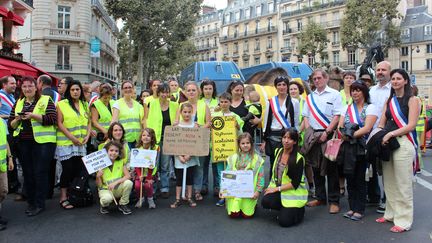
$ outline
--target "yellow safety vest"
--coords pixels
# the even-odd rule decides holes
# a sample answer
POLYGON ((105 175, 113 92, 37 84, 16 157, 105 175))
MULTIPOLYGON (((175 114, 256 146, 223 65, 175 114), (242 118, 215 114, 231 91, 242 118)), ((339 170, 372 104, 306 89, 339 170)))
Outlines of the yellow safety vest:
MULTIPOLYGON (((157 143, 159 145, 162 134, 162 125, 163 119, 162 112, 159 99, 153 99, 149 104, 149 112, 147 120, 147 126, 148 128, 152 128, 155 132, 157 143)), ((171 101, 169 101, 169 113, 171 124, 173 124, 175 120, 177 110, 179 105, 175 102, 171 101)))
POLYGON ((352 97, 350 97, 350 98, 347 102, 346 95, 343 89, 340 91, 340 94, 342 98, 342 102, 343 106, 349 105, 352 104, 352 97))
MULTIPOLYGON (((281 202, 284 207, 291 207, 300 208, 305 206, 307 202, 308 196, 308 192, 305 185, 304 175, 303 175, 299 186, 297 189, 293 189, 285 190, 281 192, 281 202)), ((271 188, 276 188, 276 170, 279 158, 284 148, 280 148, 275 150, 275 158, 272 170, 273 170, 272 177, 270 183, 268 187, 271 188)), ((291 182, 291 178, 289 178, 287 173, 288 171, 288 167, 287 165, 282 174, 282 180, 281 184, 286 184, 291 182)), ((302 158, 304 162, 303 156, 298 152, 296 158, 297 164, 302 158)))
POLYGON ((112 166, 112 171, 110 168, 111 166, 103 169, 102 184, 101 188, 106 189, 107 189, 107 185, 122 178, 124 175, 123 171, 124 165, 122 160, 115 160, 112 166))
MULTIPOLYGON (((89 120, 89 116, 88 111, 85 107, 87 107, 87 104, 84 104, 81 100, 79 103, 79 114, 69 105, 69 101, 66 99, 58 102, 58 107, 61 111, 63 115, 63 124, 66 128, 73 136, 77 138, 82 142, 85 136, 87 136, 87 128, 89 120)), ((64 133, 57 129, 57 146, 64 146, 73 145, 72 141, 67 138, 64 133)))
MULTIPOLYGON (((196 110, 197 121, 198 125, 202 126, 206 124, 206 109, 207 105, 203 99, 201 99, 197 101, 197 112, 196 110)), ((185 101, 184 103, 186 103, 185 101)))
MULTIPOLYGON (((124 142, 123 147, 124 156, 122 160, 125 165, 128 163, 129 158, 129 154, 130 150, 128 145, 129 144, 125 143, 124 142)), ((100 150, 104 148, 104 146, 110 141, 109 139, 105 141, 105 142, 98 145, 98 150, 100 150)))
POLYGON ((418 132, 420 133, 425 131, 425 125, 426 113, 426 109, 425 105, 424 100, 419 97, 419 98, 421 102, 422 110, 420 116, 419 115, 418 121, 416 125, 416 132, 418 132))
POLYGON ((144 110, 142 105, 137 102, 138 101, 133 100, 133 110, 132 112, 122 97, 121 99, 117 101, 119 105, 119 121, 123 126, 125 130, 125 140, 128 142, 135 142, 139 140, 141 129, 141 122, 143 118, 144 114, 144 110))
POLYGON ((154 100, 156 99, 152 96, 148 96, 150 97, 146 97, 144 101, 145 105, 147 105, 154 100))
POLYGON ((7 131, 6 126, 3 121, 0 120, 0 172, 3 173, 7 171, 7 134, 6 136, 7 131))
MULTIPOLYGON (((112 114, 106 105, 99 99, 94 102, 93 103, 93 104, 98 112, 99 116, 98 123, 107 130, 109 129, 110 123, 112 119, 112 114)), ((109 102, 112 110, 112 108, 114 102, 115 101, 111 100, 109 102)))
MULTIPOLYGON (((253 170, 254 178, 254 189, 256 192, 256 186, 258 179, 258 174, 260 170, 264 163, 264 161, 261 156, 257 155, 259 154, 254 153, 254 155, 251 161, 246 167, 244 170, 253 170)), ((236 166, 238 159, 238 154, 236 153, 228 157, 227 162, 229 166, 230 170, 235 171, 237 170, 236 166)))
MULTIPOLYGON (((41 123, 34 119, 31 119, 31 122, 34 138, 37 143, 56 143, 56 129, 54 125, 43 126, 41 123)), ((34 114, 45 115, 49 100, 52 99, 48 96, 42 95, 37 102, 33 111, 34 114)), ((24 97, 21 99, 16 102, 15 115, 16 116, 23 110, 24 104, 24 97)), ((22 124, 19 124, 15 130, 13 134, 14 137, 18 136, 22 129, 22 124)))

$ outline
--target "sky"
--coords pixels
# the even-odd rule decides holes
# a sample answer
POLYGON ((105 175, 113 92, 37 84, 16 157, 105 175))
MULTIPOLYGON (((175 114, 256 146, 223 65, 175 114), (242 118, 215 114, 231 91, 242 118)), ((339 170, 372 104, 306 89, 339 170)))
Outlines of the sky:
POLYGON ((214 6, 218 9, 221 9, 225 8, 227 4, 227 0, 204 0, 203 2, 205 5, 214 6))

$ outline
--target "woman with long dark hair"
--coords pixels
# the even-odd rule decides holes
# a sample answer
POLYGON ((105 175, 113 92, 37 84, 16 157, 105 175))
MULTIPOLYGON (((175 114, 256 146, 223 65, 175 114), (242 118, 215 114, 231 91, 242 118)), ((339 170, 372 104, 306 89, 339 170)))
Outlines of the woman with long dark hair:
POLYGON ((385 107, 378 127, 382 128, 389 132, 382 138, 382 145, 388 144, 391 138, 395 138, 401 147, 393 151, 390 157, 390 161, 383 161, 382 165, 383 173, 383 180, 386 197, 386 207, 384 216, 376 220, 378 223, 393 222, 394 226, 389 231, 399 233, 410 230, 413 220, 413 168, 417 169, 415 157, 417 146, 415 130, 417 121, 419 116, 419 108, 417 99, 413 96, 408 73, 403 69, 395 69, 390 72, 391 82, 391 90, 389 98, 385 107))
POLYGON ((65 99, 59 102, 57 106, 57 122, 58 126, 57 135, 57 147, 55 157, 62 165, 62 172, 60 180, 60 186, 61 190, 60 199, 60 205, 65 209, 72 209, 73 205, 68 201, 67 194, 67 189, 74 178, 78 177, 86 173, 84 165, 81 158, 86 155, 86 145, 91 133, 91 125, 90 114, 87 101, 85 100, 84 91, 80 81, 74 80, 67 87, 64 95, 65 99))
POLYGON ((272 169, 273 173, 268 187, 264 192, 264 196, 261 201, 263 208, 270 209, 279 210, 279 214, 278 218, 279 224, 283 227, 288 227, 298 224, 303 220, 305 212, 305 207, 308 196, 308 192, 305 186, 304 176, 303 174, 305 161, 303 157, 299 152, 299 136, 298 131, 294 128, 283 129, 282 144, 283 148, 278 148, 274 151, 275 159, 272 169))

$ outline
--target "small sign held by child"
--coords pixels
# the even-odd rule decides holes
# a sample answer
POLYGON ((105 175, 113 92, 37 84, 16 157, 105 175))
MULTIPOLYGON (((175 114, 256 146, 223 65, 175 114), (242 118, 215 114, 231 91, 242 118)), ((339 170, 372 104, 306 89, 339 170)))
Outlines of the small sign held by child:
POLYGON ((88 172, 88 174, 91 174, 103 169, 111 165, 112 165, 112 163, 105 149, 102 149, 82 157, 82 160, 88 172))

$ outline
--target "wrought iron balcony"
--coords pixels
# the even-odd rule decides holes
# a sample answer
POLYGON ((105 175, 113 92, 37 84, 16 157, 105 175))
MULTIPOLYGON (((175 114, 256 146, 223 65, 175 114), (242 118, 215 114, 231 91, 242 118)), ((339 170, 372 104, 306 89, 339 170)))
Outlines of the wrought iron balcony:
POLYGON ((65 70, 72 71, 72 64, 55 64, 55 70, 65 70))

